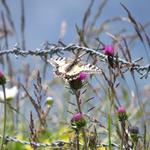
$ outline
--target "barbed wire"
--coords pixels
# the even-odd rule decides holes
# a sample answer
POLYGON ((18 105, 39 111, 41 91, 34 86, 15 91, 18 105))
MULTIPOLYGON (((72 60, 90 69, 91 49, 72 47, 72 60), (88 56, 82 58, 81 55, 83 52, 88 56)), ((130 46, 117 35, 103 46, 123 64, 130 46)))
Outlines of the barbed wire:
MULTIPOLYGON (((18 56, 18 55, 25 56, 29 55, 36 56, 47 56, 45 55, 49 54, 51 58, 54 54, 58 54, 62 52, 67 51, 81 50, 82 52, 86 51, 85 52, 90 54, 93 55, 93 54, 99 56, 100 59, 98 60, 105 62, 107 62, 107 55, 105 55, 102 53, 94 49, 80 46, 79 45, 71 44, 70 44, 66 46, 58 46, 60 45, 46 43, 42 48, 33 50, 23 50, 17 46, 15 46, 12 48, 8 50, 1 50, 0 52, 0 56, 8 54, 14 54, 18 56)), ((141 78, 145 77, 146 79, 150 70, 150 64, 145 65, 147 66, 142 66, 137 63, 137 60, 130 62, 127 61, 117 57, 112 58, 119 63, 120 63, 121 67, 123 65, 130 69, 135 70, 142 76, 141 78)))
MULTIPOLYGON (((68 142, 62 140, 58 140, 51 143, 42 143, 30 141, 21 140, 16 138, 17 137, 6 136, 5 139, 6 144, 8 142, 12 142, 19 143, 25 145, 30 145, 38 147, 43 147, 58 148, 62 147, 67 144, 69 145, 74 144, 76 143, 70 142, 72 141, 68 142)), ((120 146, 115 143, 110 144, 114 147, 120 148, 118 147, 120 146)), ((106 144, 100 144, 102 145, 97 145, 100 146, 107 147, 110 145, 106 144)), ((0 135, 0 138, 2 138, 2 135, 0 135)), ((82 145, 81 143, 80 145, 82 145)))

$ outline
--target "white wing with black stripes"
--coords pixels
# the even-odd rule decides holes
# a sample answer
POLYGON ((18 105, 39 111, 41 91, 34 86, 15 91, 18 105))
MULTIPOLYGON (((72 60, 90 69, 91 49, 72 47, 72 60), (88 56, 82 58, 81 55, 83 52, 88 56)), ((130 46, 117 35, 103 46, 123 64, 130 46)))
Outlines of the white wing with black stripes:
POLYGON ((52 58, 48 60, 47 60, 55 69, 55 73, 58 77, 69 80, 70 81, 78 78, 80 73, 82 72, 86 72, 88 74, 95 74, 102 73, 102 70, 98 67, 94 65, 90 64, 84 64, 79 61, 80 60, 72 59, 67 59, 63 57, 59 57, 55 58, 52 58))

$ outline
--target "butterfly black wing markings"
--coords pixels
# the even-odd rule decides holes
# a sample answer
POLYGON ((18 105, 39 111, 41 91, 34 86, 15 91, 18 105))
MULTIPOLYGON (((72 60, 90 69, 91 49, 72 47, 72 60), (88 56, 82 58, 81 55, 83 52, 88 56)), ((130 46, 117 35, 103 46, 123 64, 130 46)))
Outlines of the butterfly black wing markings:
POLYGON ((64 78, 65 76, 65 72, 66 74, 65 68, 68 66, 66 58, 60 57, 56 57, 58 58, 52 58, 46 61, 49 63, 54 67, 54 71, 56 75, 57 76, 61 78, 64 78))
POLYGON ((102 69, 101 69, 98 67, 94 65, 90 64, 82 64, 80 61, 80 59, 67 59, 62 57, 58 57, 56 58, 52 58, 49 60, 47 61, 55 68, 55 72, 56 76, 57 76, 64 79, 69 81, 74 80, 78 78, 80 73, 82 72, 86 72, 88 74, 97 74, 102 73, 102 69))
POLYGON ((66 80, 72 80, 76 78, 76 75, 75 74, 71 74, 71 72, 75 65, 78 63, 79 59, 78 60, 76 59, 77 60, 62 58, 64 57, 59 57, 55 58, 52 58, 49 60, 46 61, 49 62, 55 69, 54 71, 56 76, 57 76, 66 80))

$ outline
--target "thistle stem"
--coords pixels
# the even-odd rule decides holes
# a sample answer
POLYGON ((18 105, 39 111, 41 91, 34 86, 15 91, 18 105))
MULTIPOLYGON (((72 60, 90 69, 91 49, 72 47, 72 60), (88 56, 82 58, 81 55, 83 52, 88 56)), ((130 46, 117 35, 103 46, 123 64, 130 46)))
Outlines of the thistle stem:
POLYGON ((6 105, 7 107, 6 103, 7 105, 6 97, 5 86, 3 83, 2 87, 4 96, 4 117, 3 130, 3 134, 1 146, 1 150, 3 150, 3 146, 5 141, 5 137, 6 125, 6 105))
POLYGON ((76 147, 77 145, 76 149, 79 150, 80 150, 79 139, 79 131, 76 131, 76 147))
MULTIPOLYGON (((81 106, 80 94, 80 90, 77 90, 75 93, 76 98, 77 102, 78 110, 81 114, 82 113, 81 106)), ((85 150, 88 150, 88 147, 86 133, 84 127, 82 130, 83 140, 84 138, 84 144, 85 150)))

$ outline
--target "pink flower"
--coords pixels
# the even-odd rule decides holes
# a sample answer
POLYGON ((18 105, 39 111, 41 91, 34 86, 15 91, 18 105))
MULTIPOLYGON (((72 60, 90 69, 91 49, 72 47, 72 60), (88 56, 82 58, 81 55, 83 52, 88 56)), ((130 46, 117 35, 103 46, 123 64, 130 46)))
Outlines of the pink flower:
POLYGON ((124 106, 120 106, 117 111, 118 113, 119 122, 120 121, 124 121, 128 119, 128 114, 127 114, 125 109, 124 106))
POLYGON ((114 56, 115 50, 114 52, 114 47, 111 45, 105 45, 104 49, 104 53, 105 55, 114 56))
POLYGON ((4 75, 2 71, 0 71, 0 78, 4 77, 4 75))
POLYGON ((2 71, 0 71, 0 85, 2 85, 6 83, 6 79, 2 71))
POLYGON ((126 111, 124 107, 122 106, 120 106, 117 111, 119 112, 117 113, 126 113, 126 111))
POLYGON ((79 113, 74 114, 72 120, 77 121, 78 121, 83 118, 83 117, 82 113, 78 112, 79 113))
POLYGON ((82 80, 86 79, 87 75, 87 73, 85 72, 80 72, 78 79, 81 80, 82 80))
POLYGON ((76 131, 80 129, 85 126, 87 122, 86 121, 85 117, 84 116, 81 112, 78 112, 74 114, 71 120, 71 122, 72 128, 76 130, 76 131))

